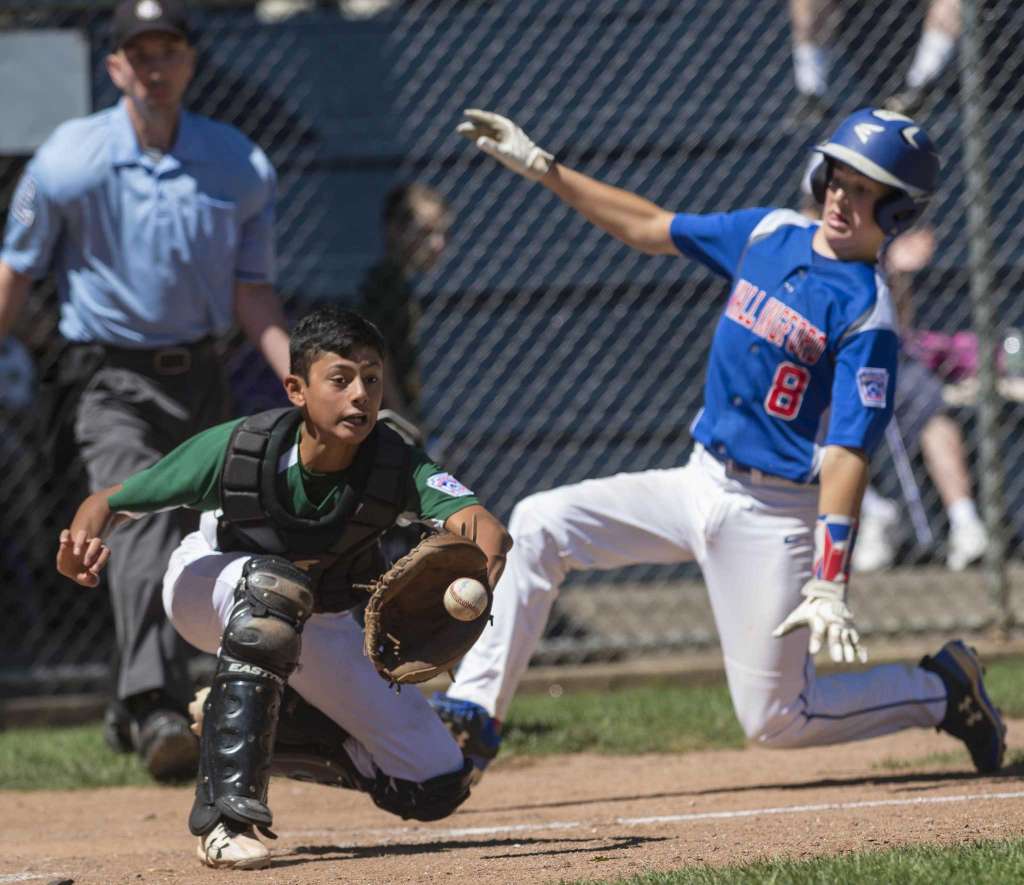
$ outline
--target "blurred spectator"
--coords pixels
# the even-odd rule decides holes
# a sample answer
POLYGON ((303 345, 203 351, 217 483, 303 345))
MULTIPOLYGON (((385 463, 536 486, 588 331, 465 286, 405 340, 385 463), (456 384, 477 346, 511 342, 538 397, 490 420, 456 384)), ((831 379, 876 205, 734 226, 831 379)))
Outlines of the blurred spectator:
POLYGON ((921 34, 916 47, 913 59, 905 77, 904 89, 885 100, 884 105, 887 109, 913 116, 919 112, 927 95, 954 55, 961 28, 960 0, 930 0, 921 34))
MULTIPOLYGON (((962 432, 956 420, 950 416, 943 398, 941 380, 904 350, 900 362, 893 420, 906 450, 912 455, 921 452, 929 476, 939 494, 948 518, 947 564, 950 569, 959 571, 981 558, 987 546, 987 533, 975 505, 962 432)), ((892 242, 886 254, 886 265, 901 330, 905 336, 912 328, 913 316, 911 277, 930 263, 935 251, 935 236, 930 228, 910 230, 892 242)), ((858 543, 853 556, 854 570, 867 571, 890 567, 895 559, 899 511, 894 504, 873 493, 866 494, 862 507, 858 543)))
MULTIPOLYGON (((829 97, 832 40, 839 18, 834 0, 790 0, 789 6, 792 36, 794 75, 798 96, 787 119, 794 126, 814 127, 827 115, 831 103, 829 97)), ((884 107, 911 116, 919 111, 928 92, 954 55, 960 31, 960 0, 929 0, 924 23, 910 66, 906 73, 904 89, 885 100, 884 107)))
POLYGON ((371 18, 397 6, 399 0, 258 0, 255 7, 255 13, 258 19, 265 23, 275 23, 297 15, 315 12, 320 7, 334 7, 344 18, 355 19, 371 18))
POLYGON ((837 12, 833 0, 790 0, 789 4, 795 84, 798 95, 786 119, 795 126, 804 127, 817 125, 827 113, 830 66, 830 45, 837 21, 837 12))
MULTIPOLYGON (((13 197, 0 263, 0 336, 6 333, 28 295, 33 280, 56 268, 64 354, 42 390, 38 407, 46 433, 61 440, 66 436, 80 450, 93 489, 108 487, 151 464, 194 433, 228 417, 227 387, 215 339, 237 322, 282 378, 288 371, 287 331, 272 285, 275 171, 262 151, 233 128, 184 111, 180 102, 195 72, 195 54, 183 5, 177 0, 129 0, 118 5, 113 18, 113 50, 106 60, 108 74, 124 97, 114 108, 61 125, 34 155, 13 197)), ((187 664, 191 655, 166 618, 161 600, 162 576, 168 557, 190 525, 173 512, 119 528, 122 538, 108 570, 120 665, 107 738, 120 749, 134 749, 158 780, 194 775, 198 746, 184 713, 194 690, 187 664)))
POLYGON ((266 24, 271 24, 285 20, 293 16, 314 11, 317 5, 316 0, 257 0, 254 11, 257 19, 266 24))
POLYGON ((418 371, 416 334, 420 315, 419 304, 413 292, 411 281, 414 276, 431 270, 439 260, 446 246, 451 220, 448 204, 442 195, 428 186, 415 182, 397 185, 386 195, 381 218, 385 247, 384 256, 368 270, 359 287, 359 308, 382 332, 387 346, 385 379, 386 383, 382 408, 391 410, 414 424, 420 421, 419 407, 420 383, 418 371))

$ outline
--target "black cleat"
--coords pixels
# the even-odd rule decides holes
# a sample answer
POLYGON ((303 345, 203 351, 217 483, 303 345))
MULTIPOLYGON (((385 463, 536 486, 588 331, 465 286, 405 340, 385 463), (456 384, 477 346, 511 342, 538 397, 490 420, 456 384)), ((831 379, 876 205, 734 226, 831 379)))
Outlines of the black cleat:
POLYGON ((988 698, 982 680, 983 670, 975 651, 960 640, 946 643, 934 657, 925 656, 920 663, 921 667, 938 675, 943 681, 947 690, 947 708, 944 718, 936 728, 962 740, 966 744, 977 771, 982 774, 997 772, 1002 765, 1006 747, 1006 728, 999 711, 988 698))
POLYGON ((199 757, 199 743, 197 737, 190 731, 188 721, 183 714, 171 710, 157 710, 147 715, 137 729, 136 746, 138 754, 154 779, 163 782, 176 782, 194 779, 197 773, 199 757))

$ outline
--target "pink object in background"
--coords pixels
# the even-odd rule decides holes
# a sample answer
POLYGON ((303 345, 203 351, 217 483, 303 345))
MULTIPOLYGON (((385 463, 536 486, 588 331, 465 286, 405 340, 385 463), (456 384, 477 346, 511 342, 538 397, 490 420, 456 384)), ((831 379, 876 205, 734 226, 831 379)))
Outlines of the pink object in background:
MULTIPOLYGON (((947 383, 953 383, 975 375, 978 368, 978 343, 976 333, 963 331, 950 334, 933 331, 912 331, 905 336, 904 345, 908 354, 922 363, 947 383)), ((1000 369, 1002 369, 1002 352, 999 356, 1000 369)))

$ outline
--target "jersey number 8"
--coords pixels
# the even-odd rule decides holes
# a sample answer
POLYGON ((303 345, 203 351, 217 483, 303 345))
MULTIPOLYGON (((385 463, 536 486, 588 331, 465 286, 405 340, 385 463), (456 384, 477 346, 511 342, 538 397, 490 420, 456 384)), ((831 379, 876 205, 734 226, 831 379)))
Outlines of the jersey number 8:
POLYGON ((789 362, 784 362, 778 365, 772 384, 764 403, 765 410, 773 416, 788 421, 793 419, 798 412, 810 379, 810 373, 807 369, 789 362))

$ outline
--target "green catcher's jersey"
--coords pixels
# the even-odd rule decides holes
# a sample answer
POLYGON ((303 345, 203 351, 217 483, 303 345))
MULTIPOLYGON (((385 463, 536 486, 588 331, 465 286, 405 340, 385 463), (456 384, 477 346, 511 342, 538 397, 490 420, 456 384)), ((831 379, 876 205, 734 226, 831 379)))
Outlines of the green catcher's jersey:
MULTIPOLYGON (((215 426, 192 437, 150 467, 128 478, 120 491, 109 498, 110 510, 128 513, 146 513, 182 507, 203 511, 217 510, 220 506, 220 476, 232 432, 244 417, 215 426)), ((479 502, 475 494, 437 465, 419 448, 412 447, 406 496, 406 510, 424 519, 443 521, 456 512, 479 502)), ((293 515, 308 518, 331 511, 341 490, 345 488, 347 471, 320 473, 307 469, 299 460, 297 438, 279 462, 279 471, 285 471, 290 498, 286 505, 293 515)))

